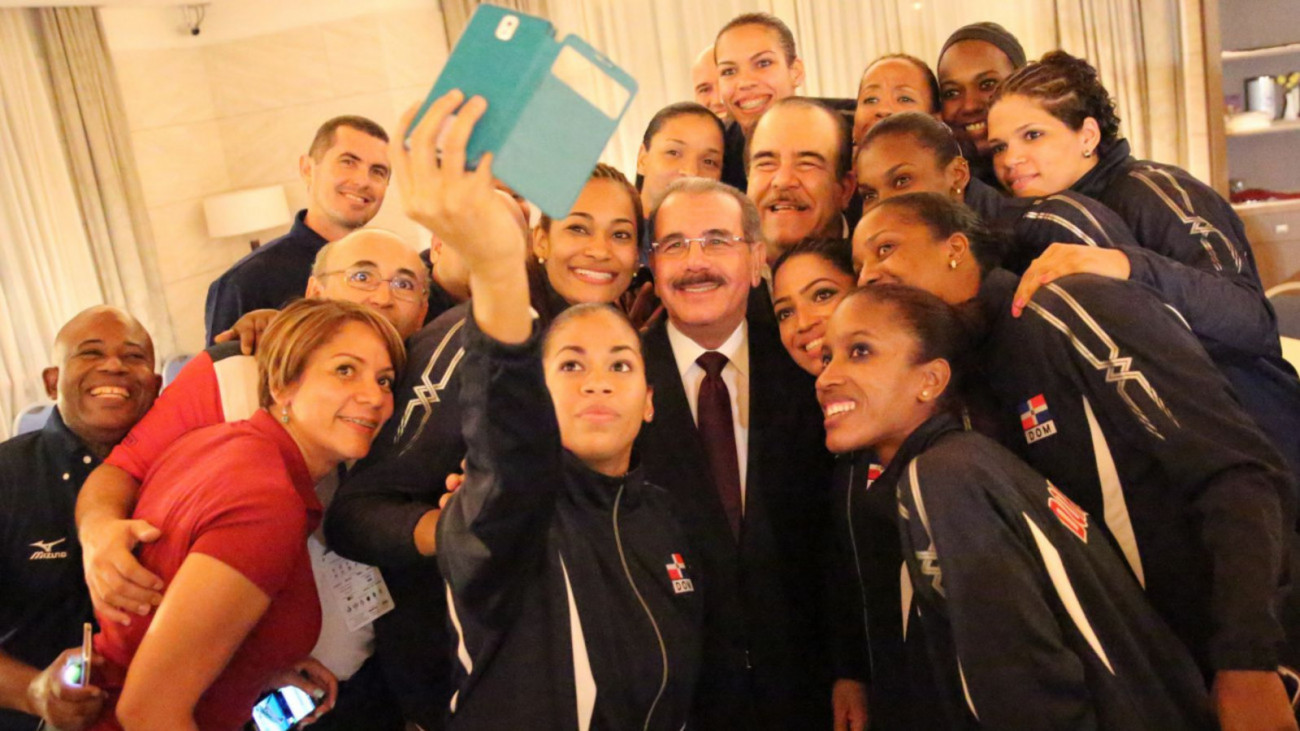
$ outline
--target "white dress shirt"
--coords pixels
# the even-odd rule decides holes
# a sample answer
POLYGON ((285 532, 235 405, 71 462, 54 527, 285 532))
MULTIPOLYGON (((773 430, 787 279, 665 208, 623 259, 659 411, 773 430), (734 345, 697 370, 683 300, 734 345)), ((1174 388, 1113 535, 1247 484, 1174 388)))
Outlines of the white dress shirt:
MULTIPOLYGON (((749 420, 749 351, 746 321, 742 321, 734 332, 715 350, 728 358, 728 364, 723 368, 721 376, 728 390, 731 403, 739 472, 742 510, 745 503, 747 467, 749 420)), ((693 418, 698 426, 698 396, 700 385, 706 374, 696 359, 709 350, 701 346, 679 330, 669 321, 667 325, 667 333, 693 418)))

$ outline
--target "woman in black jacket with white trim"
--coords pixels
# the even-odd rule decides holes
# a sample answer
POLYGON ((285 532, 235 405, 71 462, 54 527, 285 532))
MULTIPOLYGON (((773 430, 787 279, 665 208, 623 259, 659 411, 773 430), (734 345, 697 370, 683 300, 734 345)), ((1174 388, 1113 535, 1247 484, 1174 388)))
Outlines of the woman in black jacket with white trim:
POLYGON ((1279 617, 1286 550, 1295 519, 1294 489, 1282 459, 1235 400, 1231 390, 1182 321, 1142 286, 1089 275, 1070 276, 1040 289, 1021 318, 1010 315, 1016 277, 977 259, 990 251, 987 234, 972 211, 942 196, 921 192, 886 200, 867 214, 854 233, 855 259, 862 263, 861 283, 894 282, 918 286, 967 311, 983 325, 977 351, 981 380, 990 392, 991 418, 1000 439, 1086 510, 1119 548, 1158 611, 1190 649, 1213 685, 1225 727, 1247 714, 1272 713, 1275 720, 1291 713, 1276 671, 1285 634, 1279 617))
MULTIPOLYGON (((853 512, 848 528, 863 592, 879 578, 900 582, 900 573, 872 578, 864 569, 881 548, 895 554, 900 547, 907 566, 901 577, 901 649, 888 664, 876 664, 872 681, 903 686, 904 695, 876 699, 868 715, 879 728, 1160 729, 1206 729, 1214 727, 1205 688, 1190 654, 1150 606, 1114 549, 1099 533, 1094 521, 1051 483, 987 437, 964 430, 954 415, 967 338, 954 310, 922 289, 883 283, 848 294, 829 320, 822 356, 827 365, 816 383, 831 451, 873 450, 885 468, 867 489, 887 498, 899 529, 892 547, 880 547, 876 528, 853 512)), ((883 630, 870 628, 878 641, 883 630)))
POLYGON ((665 491, 644 481, 631 464, 632 446, 643 420, 653 415, 637 333, 621 315, 605 305, 578 305, 556 319, 544 339, 530 316, 526 272, 518 255, 521 231, 492 189, 489 158, 471 173, 464 169, 465 143, 486 104, 453 91, 436 102, 410 138, 409 154, 396 136, 391 155, 409 216, 433 230, 468 262, 474 295, 467 330, 461 392, 467 452, 465 482, 445 505, 438 529, 439 563, 445 578, 459 668, 449 728, 680 729, 687 723, 702 643, 703 606, 694 559, 665 491), (458 113, 436 151, 437 133, 448 115, 458 113))
POLYGON ((1300 475, 1300 380, 1281 354, 1274 312, 1263 294, 1252 251, 1241 220, 1222 196, 1178 167, 1133 158, 1128 142, 1119 135, 1119 120, 1114 103, 1090 63, 1055 50, 1004 79, 994 97, 988 118, 995 168, 1000 179, 1017 197, 1039 197, 1068 189, 1096 199, 1113 209, 1128 225, 1142 247, 1185 266, 1155 270, 1145 261, 1111 251, 1055 252, 1059 258, 1031 267, 1031 281, 1016 294, 1014 306, 1023 307, 1039 282, 1080 271, 1078 259, 1104 260, 1115 276, 1149 282, 1187 318, 1246 409, 1284 455, 1295 474, 1300 475))

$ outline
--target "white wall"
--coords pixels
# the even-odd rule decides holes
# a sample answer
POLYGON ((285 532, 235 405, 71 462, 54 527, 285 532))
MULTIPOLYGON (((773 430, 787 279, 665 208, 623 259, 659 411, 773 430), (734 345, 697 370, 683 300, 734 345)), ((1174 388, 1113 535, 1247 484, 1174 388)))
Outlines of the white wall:
MULTIPOLYGON (((191 36, 179 7, 113 7, 100 10, 123 96, 143 189, 158 246, 164 293, 175 326, 178 349, 193 353, 203 347, 203 306, 208 284, 248 251, 247 238, 209 239, 203 218, 202 201, 208 195, 250 187, 284 184, 293 211, 305 206, 306 192, 297 175, 297 162, 321 122, 339 114, 361 114, 393 130, 401 111, 424 96, 445 61, 447 50, 441 16, 435 0, 373 0, 362 4, 348 0, 219 0, 209 5, 200 36, 191 36)), ((416 227, 403 217, 394 187, 374 223, 416 240, 416 227)), ((263 234, 263 241, 285 232, 288 226, 263 234)))

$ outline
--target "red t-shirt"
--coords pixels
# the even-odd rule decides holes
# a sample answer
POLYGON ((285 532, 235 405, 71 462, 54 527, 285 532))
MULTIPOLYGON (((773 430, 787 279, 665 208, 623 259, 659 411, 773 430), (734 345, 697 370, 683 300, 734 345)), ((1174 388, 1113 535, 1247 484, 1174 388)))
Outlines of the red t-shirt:
POLYGON ((141 483, 155 461, 176 441, 189 432, 206 426, 249 418, 258 409, 257 396, 258 378, 255 357, 240 354, 226 356, 215 362, 210 350, 198 354, 186 363, 176 378, 161 394, 147 413, 115 448, 105 462, 123 469, 141 483))
MULTIPOLYGON (((243 574, 271 598, 271 605, 195 708, 194 716, 201 729, 239 729, 251 715, 251 709, 270 674, 308 656, 320 632, 321 614, 305 539, 320 521, 321 507, 303 458, 291 436, 266 411, 257 411, 250 420, 207 427, 184 436, 161 455, 147 474, 133 516, 160 528, 163 537, 140 548, 139 557, 143 565, 170 583, 188 554, 195 551, 214 557, 243 574)), ((105 668, 104 679, 121 678, 157 612, 124 626, 101 619, 102 633, 96 637, 96 649, 112 667, 105 668)), ((98 728, 117 728, 109 704, 98 728)), ((108 687, 114 702, 120 689, 108 687)))

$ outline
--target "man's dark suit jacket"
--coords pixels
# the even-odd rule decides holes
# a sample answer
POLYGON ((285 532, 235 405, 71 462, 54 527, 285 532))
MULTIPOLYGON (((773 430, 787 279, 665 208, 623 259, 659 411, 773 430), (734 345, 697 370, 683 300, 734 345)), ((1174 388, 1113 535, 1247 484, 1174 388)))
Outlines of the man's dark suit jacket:
POLYGON ((751 320, 748 333, 750 366, 748 460, 744 522, 739 541, 733 538, 711 476, 706 454, 693 419, 663 320, 645 335, 644 348, 648 380, 654 388, 655 419, 643 427, 636 447, 648 480, 670 491, 680 507, 693 549, 703 564, 700 574, 709 610, 704 666, 696 700, 699 729, 754 729, 830 728, 830 672, 827 659, 824 579, 831 459, 825 448, 821 414, 814 395, 812 378, 794 364, 779 342, 775 325, 751 320))

